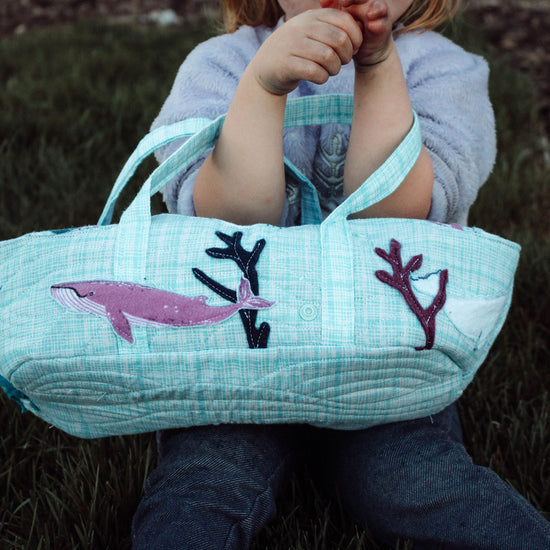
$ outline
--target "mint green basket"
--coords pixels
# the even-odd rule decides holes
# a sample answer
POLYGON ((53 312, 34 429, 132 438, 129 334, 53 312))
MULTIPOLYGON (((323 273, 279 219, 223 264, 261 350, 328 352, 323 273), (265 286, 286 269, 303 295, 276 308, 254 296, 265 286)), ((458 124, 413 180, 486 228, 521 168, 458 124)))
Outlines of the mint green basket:
MULTIPOLYGON (((520 246, 480 230, 407 219, 347 220, 349 215, 382 199, 396 189, 415 162, 421 147, 418 122, 385 164, 323 222, 314 186, 300 174, 304 226, 283 228, 268 225, 238 226, 223 221, 166 214, 151 217, 149 198, 216 141, 224 118, 213 121, 194 119, 160 129, 145 137, 120 173, 97 226, 34 233, 0 243, 0 384, 21 406, 68 433, 88 438, 195 425, 227 423, 304 423, 346 430, 435 414, 460 396, 487 354, 507 315, 520 246), (109 224, 116 199, 143 158, 172 140, 193 136, 155 170, 117 224, 109 224)), ((285 125, 350 123, 353 105, 349 96, 317 96, 288 102, 285 125)))

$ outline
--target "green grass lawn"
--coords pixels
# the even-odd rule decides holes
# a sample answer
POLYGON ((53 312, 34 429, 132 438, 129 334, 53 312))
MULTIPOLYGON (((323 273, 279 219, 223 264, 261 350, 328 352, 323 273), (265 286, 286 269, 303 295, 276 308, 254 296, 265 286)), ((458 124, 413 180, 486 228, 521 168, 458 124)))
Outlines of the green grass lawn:
MULTIPOLYGON (((0 239, 7 239, 32 231, 96 223, 111 186, 122 165, 153 120, 169 90, 179 64, 194 45, 213 31, 194 28, 172 31, 143 31, 88 23, 72 28, 45 31, 0 42, 0 239)), ((459 403, 469 450, 477 463, 488 465, 550 518, 550 298, 550 177, 538 131, 533 90, 529 80, 509 67, 506 59, 493 60, 491 88, 498 121, 499 155, 493 175, 481 192, 470 218, 471 223, 520 243, 523 248, 513 305, 507 322, 487 360, 459 403)), ((83 441, 67 435, 29 414, 21 415, 17 406, 1 394, 0 403, 0 547, 8 549, 124 549, 130 546, 130 523, 146 477, 156 461, 152 435, 120 437, 83 441)), ((383 549, 345 517, 337 503, 328 501, 306 475, 292 477, 281 500, 279 519, 268 527, 254 544, 254 549, 383 549)), ((456 39, 470 49, 483 52, 483 42, 477 31, 464 22, 454 31, 456 39)), ((121 202, 123 208, 143 176, 155 166, 153 160, 145 164, 121 202)), ((163 208, 158 198, 154 208, 163 208)))

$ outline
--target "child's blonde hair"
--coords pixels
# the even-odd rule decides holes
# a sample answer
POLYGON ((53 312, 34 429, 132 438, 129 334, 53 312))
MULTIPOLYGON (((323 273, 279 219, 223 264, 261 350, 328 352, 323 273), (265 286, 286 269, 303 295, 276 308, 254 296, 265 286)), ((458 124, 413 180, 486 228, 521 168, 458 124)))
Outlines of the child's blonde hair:
MULTIPOLYGON (((283 13, 277 0, 222 0, 224 25, 226 32, 233 32, 242 25, 258 26, 262 24, 273 28, 283 13)), ((399 21, 404 27, 399 32, 422 29, 427 30, 433 29, 450 20, 456 12, 462 0, 413 0, 411 6, 399 21)))

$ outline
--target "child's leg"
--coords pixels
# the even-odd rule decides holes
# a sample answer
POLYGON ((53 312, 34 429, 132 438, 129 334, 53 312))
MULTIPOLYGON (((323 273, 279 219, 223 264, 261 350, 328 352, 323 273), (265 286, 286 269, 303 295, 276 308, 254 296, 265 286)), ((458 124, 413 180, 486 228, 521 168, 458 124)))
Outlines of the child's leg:
POLYGON ((415 549, 438 549, 445 548, 507 550, 550 550, 550 524, 521 496, 489 469, 474 465, 464 449, 458 415, 454 405, 436 415, 423 419, 386 425, 356 432, 334 432, 323 443, 324 453, 327 458, 328 475, 335 480, 344 506, 353 518, 383 540, 391 544, 399 537, 416 541, 415 549))
POLYGON ((292 461, 293 455, 293 428, 267 426, 226 425, 164 431, 158 433, 159 465, 147 480, 144 497, 134 517, 133 528, 134 550, 141 549, 152 550, 159 549, 198 550, 247 549, 251 540, 275 513, 275 495, 292 461))

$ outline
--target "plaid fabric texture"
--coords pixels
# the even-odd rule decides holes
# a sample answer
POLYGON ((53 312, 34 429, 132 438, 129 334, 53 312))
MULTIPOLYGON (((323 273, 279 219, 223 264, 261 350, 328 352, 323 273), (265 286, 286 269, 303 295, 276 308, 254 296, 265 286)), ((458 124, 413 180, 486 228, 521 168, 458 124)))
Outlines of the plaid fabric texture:
MULTIPOLYGON (((24 407, 70 434, 88 438, 202 424, 303 422, 346 430, 436 413, 460 396, 487 354, 504 321, 509 307, 520 248, 515 244, 477 229, 445 226, 426 221, 388 219, 347 221, 348 214, 386 195, 399 184, 419 152, 417 125, 389 160, 366 184, 322 223, 284 229, 268 225, 241 227, 218 220, 169 215, 150 216, 149 197, 180 165, 214 140, 221 123, 199 121, 196 128, 162 129, 136 155, 116 185, 99 225, 60 232, 44 231, 0 243, 0 371, 2 387, 24 407), (243 276, 249 278, 259 297, 274 304, 259 311, 248 327, 240 312, 207 326, 173 326, 168 319, 145 327, 135 310, 129 322, 134 342, 127 341, 115 330, 116 320, 105 311, 75 311, 52 298, 52 286, 85 281, 122 281, 187 297, 207 296, 206 306, 218 307, 232 305, 243 276), (200 130, 151 177, 117 224, 107 225, 115 201, 134 165, 149 150, 176 135, 195 132, 200 130), (251 337, 269 332, 265 347, 250 348, 251 337), (426 347, 431 330, 434 344, 426 347)), ((330 115, 340 121, 351 114, 351 103, 332 98, 289 106, 288 123, 326 123, 327 101, 337 104, 330 115)))

